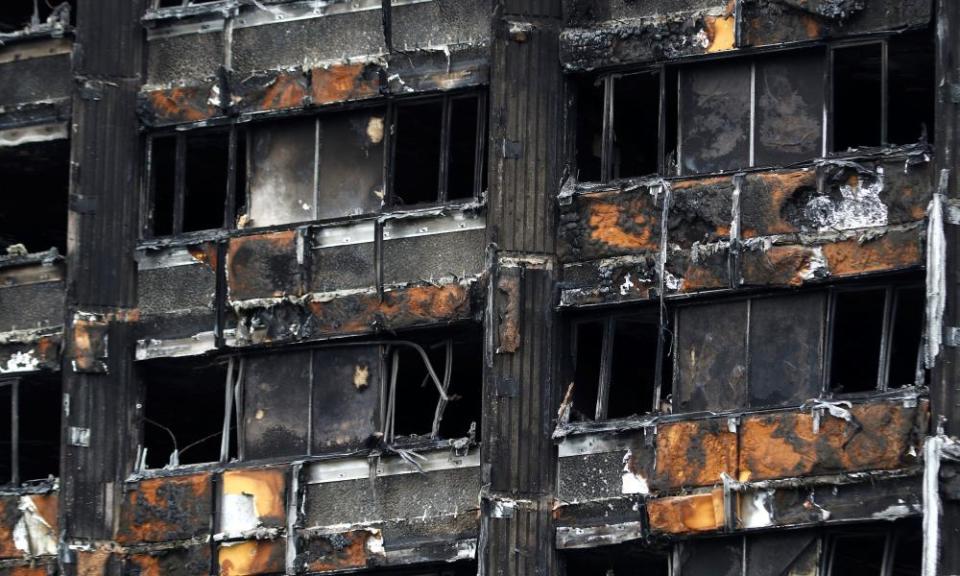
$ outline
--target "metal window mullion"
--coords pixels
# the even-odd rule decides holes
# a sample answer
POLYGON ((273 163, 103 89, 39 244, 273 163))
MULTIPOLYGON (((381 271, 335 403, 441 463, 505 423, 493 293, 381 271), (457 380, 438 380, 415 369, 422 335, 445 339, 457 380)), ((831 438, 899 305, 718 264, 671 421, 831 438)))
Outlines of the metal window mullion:
POLYGON ((614 84, 614 78, 611 74, 603 78, 604 91, 602 129, 601 166, 601 179, 603 183, 612 180, 613 153, 614 84))
POLYGON ((396 163, 395 153, 396 155, 395 136, 397 113, 397 107, 392 100, 388 100, 385 121, 384 154, 383 178, 384 194, 383 204, 389 207, 394 205, 393 177, 396 163))
POLYGON ((825 74, 826 93, 824 101, 824 112, 825 124, 824 131, 825 139, 823 147, 825 156, 828 151, 834 151, 835 132, 834 127, 835 91, 834 87, 835 75, 835 49, 831 46, 827 51, 827 64, 825 74))
MULTIPOLYGON (((667 168, 666 157, 666 126, 667 122, 666 97, 667 92, 666 77, 666 67, 661 65, 658 70, 659 78, 658 126, 658 159, 657 174, 664 175, 667 168)), ((657 378, 657 387, 659 390, 659 375, 657 378)))
POLYGON ((749 150, 748 166, 754 167, 756 163, 755 155, 756 109, 756 59, 750 62, 750 121, 749 150))
POLYGON ((235 414, 237 433, 237 454, 238 460, 245 461, 245 445, 244 404, 245 370, 246 358, 241 356, 239 364, 239 372, 234 389, 235 399, 234 397, 235 414))
POLYGON ((437 198, 437 202, 446 202, 448 195, 448 180, 450 159, 451 129, 452 99, 448 96, 443 98, 441 112, 442 116, 441 121, 441 129, 440 152, 437 198))
POLYGON ((228 363, 225 386, 224 414, 221 441, 220 462, 225 463, 229 462, 230 440, 230 431, 232 424, 233 417, 234 393, 234 379, 235 357, 230 357, 228 363))
POLYGON ((141 216, 140 220, 141 228, 141 238, 146 239, 154 237, 154 227, 156 192, 156 182, 153 153, 154 145, 154 137, 147 137, 144 144, 145 152, 145 160, 146 168, 143 176, 141 198, 141 216))
POLYGON ((11 419, 11 483, 18 486, 20 482, 19 457, 19 391, 20 379, 14 379, 11 385, 10 409, 11 419))
POLYGON ((307 455, 313 455, 314 437, 314 420, 315 374, 318 372, 316 364, 319 360, 319 355, 316 348, 309 351, 310 355, 308 383, 308 403, 307 410, 308 414, 307 423, 307 438, 308 442, 307 449, 307 455))
POLYGON ((662 388, 664 356, 666 342, 665 341, 666 328, 662 320, 664 316, 662 314, 657 323, 658 328, 656 358, 653 397, 651 408, 653 413, 658 413, 660 405, 662 388))
POLYGON ((830 289, 827 293, 827 306, 825 328, 826 333, 825 344, 825 350, 823 362, 823 370, 821 386, 821 393, 829 393, 831 389, 831 381, 834 347, 834 328, 836 313, 837 298, 835 289, 830 289))
POLYGON ((317 219, 319 215, 320 192, 319 188, 320 178, 320 155, 323 142, 323 131, 320 117, 315 117, 314 159, 313 182, 313 197, 312 218, 317 219))
POLYGON ((683 115, 681 112, 682 104, 681 91, 683 70, 682 66, 677 68, 677 84, 676 88, 677 94, 677 108, 676 112, 677 116, 676 131, 676 161, 677 163, 675 175, 679 176, 682 174, 683 158, 682 138, 683 132, 683 115))
POLYGON ((598 385, 597 401, 595 417, 596 420, 603 420, 607 418, 610 387, 613 346, 615 319, 611 317, 604 319, 604 329, 601 356, 600 369, 600 379, 598 385))
POLYGON ((181 133, 176 135, 175 162, 175 175, 174 198, 172 231, 174 235, 183 233, 186 186, 186 135, 181 133))
POLYGON ((483 180, 483 174, 485 166, 485 148, 487 133, 486 127, 487 119, 486 94, 482 92, 477 94, 477 104, 478 108, 477 113, 476 142, 474 168, 473 195, 474 198, 479 198, 483 192, 481 188, 483 180))
POLYGON ((886 390, 889 371, 890 359, 890 352, 894 327, 893 322, 893 316, 896 305, 896 291, 889 286, 884 289, 885 294, 880 349, 877 385, 877 390, 886 390))
POLYGON ((881 145, 886 146, 888 142, 889 95, 888 52, 889 45, 888 39, 884 38, 881 43, 881 145))
POLYGON ((890 530, 886 532, 881 570, 881 576, 893 576, 894 559, 896 542, 898 536, 894 531, 890 530))
POLYGON ((224 209, 223 222, 223 227, 227 229, 235 228, 237 173, 237 149, 238 137, 236 124, 230 126, 228 138, 228 165, 227 186, 224 209))

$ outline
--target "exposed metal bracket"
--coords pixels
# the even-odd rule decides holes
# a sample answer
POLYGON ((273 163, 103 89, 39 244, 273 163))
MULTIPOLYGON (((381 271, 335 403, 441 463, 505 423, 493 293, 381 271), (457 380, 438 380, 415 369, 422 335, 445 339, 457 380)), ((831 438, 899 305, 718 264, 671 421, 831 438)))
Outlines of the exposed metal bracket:
POLYGON ((84 447, 90 447, 90 440, 91 432, 89 428, 76 427, 72 426, 69 429, 69 443, 71 446, 84 447))

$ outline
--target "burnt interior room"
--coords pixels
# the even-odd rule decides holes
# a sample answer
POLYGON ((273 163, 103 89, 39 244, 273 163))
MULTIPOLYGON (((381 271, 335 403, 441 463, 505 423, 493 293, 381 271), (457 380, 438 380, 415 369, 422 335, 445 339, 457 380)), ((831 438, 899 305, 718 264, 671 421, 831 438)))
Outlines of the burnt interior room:
POLYGON ((47 142, 32 143, 0 147, 0 172, 4 175, 3 196, 4 210, 0 211, 0 249, 4 252, 11 245, 22 244, 28 253, 36 253, 56 248, 62 256, 66 254, 70 144, 66 139, 47 142))
MULTIPOLYGON (((187 358, 139 362, 136 371, 140 380, 143 400, 141 427, 143 438, 142 445, 146 452, 145 464, 148 469, 163 468, 171 464, 176 465, 220 462, 226 405, 225 392, 227 382, 228 368, 224 361, 211 358, 187 358)), ((234 456, 236 448, 236 427, 231 418, 230 429, 230 456, 234 456)))
POLYGON ((74 24, 76 20, 76 0, 7 0, 0 7, 0 34, 19 31, 31 25, 44 24, 52 16, 59 22, 74 24))
POLYGON ((0 380, 0 481, 10 485, 17 485, 59 476, 59 453, 60 437, 57 425, 60 421, 60 380, 56 374, 34 373, 19 377, 0 380))
POLYGON ((658 550, 653 547, 638 546, 629 544, 621 544, 613 546, 603 546, 591 549, 567 551, 563 553, 562 560, 567 575, 574 576, 667 576, 673 573, 670 569, 669 550, 658 550))

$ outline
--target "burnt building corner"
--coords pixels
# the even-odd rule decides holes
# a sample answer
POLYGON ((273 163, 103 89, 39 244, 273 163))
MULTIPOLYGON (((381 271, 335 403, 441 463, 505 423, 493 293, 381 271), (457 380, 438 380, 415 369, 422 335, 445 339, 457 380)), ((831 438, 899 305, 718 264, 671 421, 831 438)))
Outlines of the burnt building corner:
POLYGON ((960 574, 960 234, 960 3, 944 0, 5 0, 0 15, 0 576, 251 576, 284 574, 664 576, 947 576, 960 574))

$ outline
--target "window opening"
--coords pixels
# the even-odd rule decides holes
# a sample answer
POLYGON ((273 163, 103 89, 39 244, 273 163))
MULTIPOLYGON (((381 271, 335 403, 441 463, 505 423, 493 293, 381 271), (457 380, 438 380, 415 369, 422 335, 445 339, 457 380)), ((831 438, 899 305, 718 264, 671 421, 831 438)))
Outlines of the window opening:
POLYGON ((224 226, 225 216, 224 212, 228 189, 230 132, 213 132, 211 133, 200 133, 187 139, 186 144, 183 231, 186 232, 220 228, 224 226))
POLYGON ((50 142, 34 143, 0 148, 0 172, 4 178, 4 208, 0 213, 0 254, 6 254, 6 248, 20 243, 27 251, 33 253, 45 251, 54 246, 61 254, 66 254, 70 144, 66 139, 50 142))
POLYGON ((883 569, 887 547, 888 534, 881 532, 875 533, 855 533, 834 535, 831 539, 830 546, 830 574, 848 576, 880 576, 884 573, 883 569))
POLYGON ((571 410, 571 419, 575 421, 592 420, 596 417, 603 358, 605 322, 579 322, 573 325, 573 333, 571 341, 573 346, 572 355, 574 359, 574 377, 573 402, 571 410))
POLYGON ((832 113, 833 151, 843 151, 853 148, 882 145, 883 137, 883 75, 884 43, 873 43, 833 49, 833 108, 832 113))
POLYGON ((70 25, 75 21, 74 17, 76 10, 76 0, 59 1, 51 0, 4 0, 0 5, 0 34, 18 31, 29 26, 37 26, 49 23, 53 24, 70 25))
POLYGON ((661 85, 658 71, 621 76, 614 79, 612 142, 612 165, 611 174, 614 179, 654 174, 658 173, 660 107, 661 85))
POLYGON ((864 290, 837 291, 834 296, 830 382, 830 391, 837 393, 865 392, 878 389, 878 371, 880 366, 887 295, 887 290, 880 288, 864 290))
POLYGON ((442 161, 444 110, 444 102, 432 101, 405 105, 398 105, 396 111, 396 145, 393 190, 393 202, 398 205, 413 205, 437 202, 442 161))
POLYGON ((894 313, 890 337, 889 371, 887 379, 887 388, 894 388, 919 384, 925 384, 926 374, 922 360, 922 347, 923 321, 925 316, 926 296, 922 286, 897 289, 894 298, 894 313))
POLYGON ((602 77, 598 78, 580 78, 575 87, 575 91, 577 103, 576 114, 576 125, 577 129, 576 146, 577 180, 586 182, 602 180, 604 106, 604 99, 606 79, 602 77))
POLYGON ((480 191, 476 189, 475 183, 484 181, 482 147, 478 145, 478 137, 485 141, 483 117, 477 95, 451 99, 450 132, 450 150, 446 189, 448 200, 466 199, 473 198, 480 191))
POLYGON ((610 546, 604 546, 590 549, 565 551, 562 555, 566 576, 631 576, 637 574, 648 576, 666 576, 670 575, 668 553, 652 549, 625 544, 610 546))
POLYGON ((59 374, 34 374, 0 381, 0 482, 15 486, 24 482, 44 480, 59 475, 60 435, 61 391, 59 374))
POLYGON ((379 212, 384 196, 384 178, 383 174, 386 108, 375 108, 320 116, 318 122, 318 193, 316 217, 322 219, 379 212))
POLYGON ((646 414, 654 411, 654 392, 656 384, 656 368, 658 364, 658 331, 656 322, 648 319, 626 319, 614 319, 610 383, 606 418, 620 418, 638 414, 646 414))
POLYGON ((932 142, 934 137, 935 75, 935 48, 932 35, 929 30, 892 37, 888 42, 888 65, 889 87, 888 139, 890 143, 902 145, 921 141, 932 142))
POLYGON ((233 385, 228 383, 228 375, 232 382, 235 371, 233 365, 212 359, 167 359, 138 363, 144 401, 143 412, 143 451, 140 467, 152 468, 224 461, 235 455, 236 446, 235 435, 236 426, 230 417, 233 402, 228 399, 228 389, 233 392, 233 385), (229 424, 227 443, 223 440, 225 424, 229 424))

